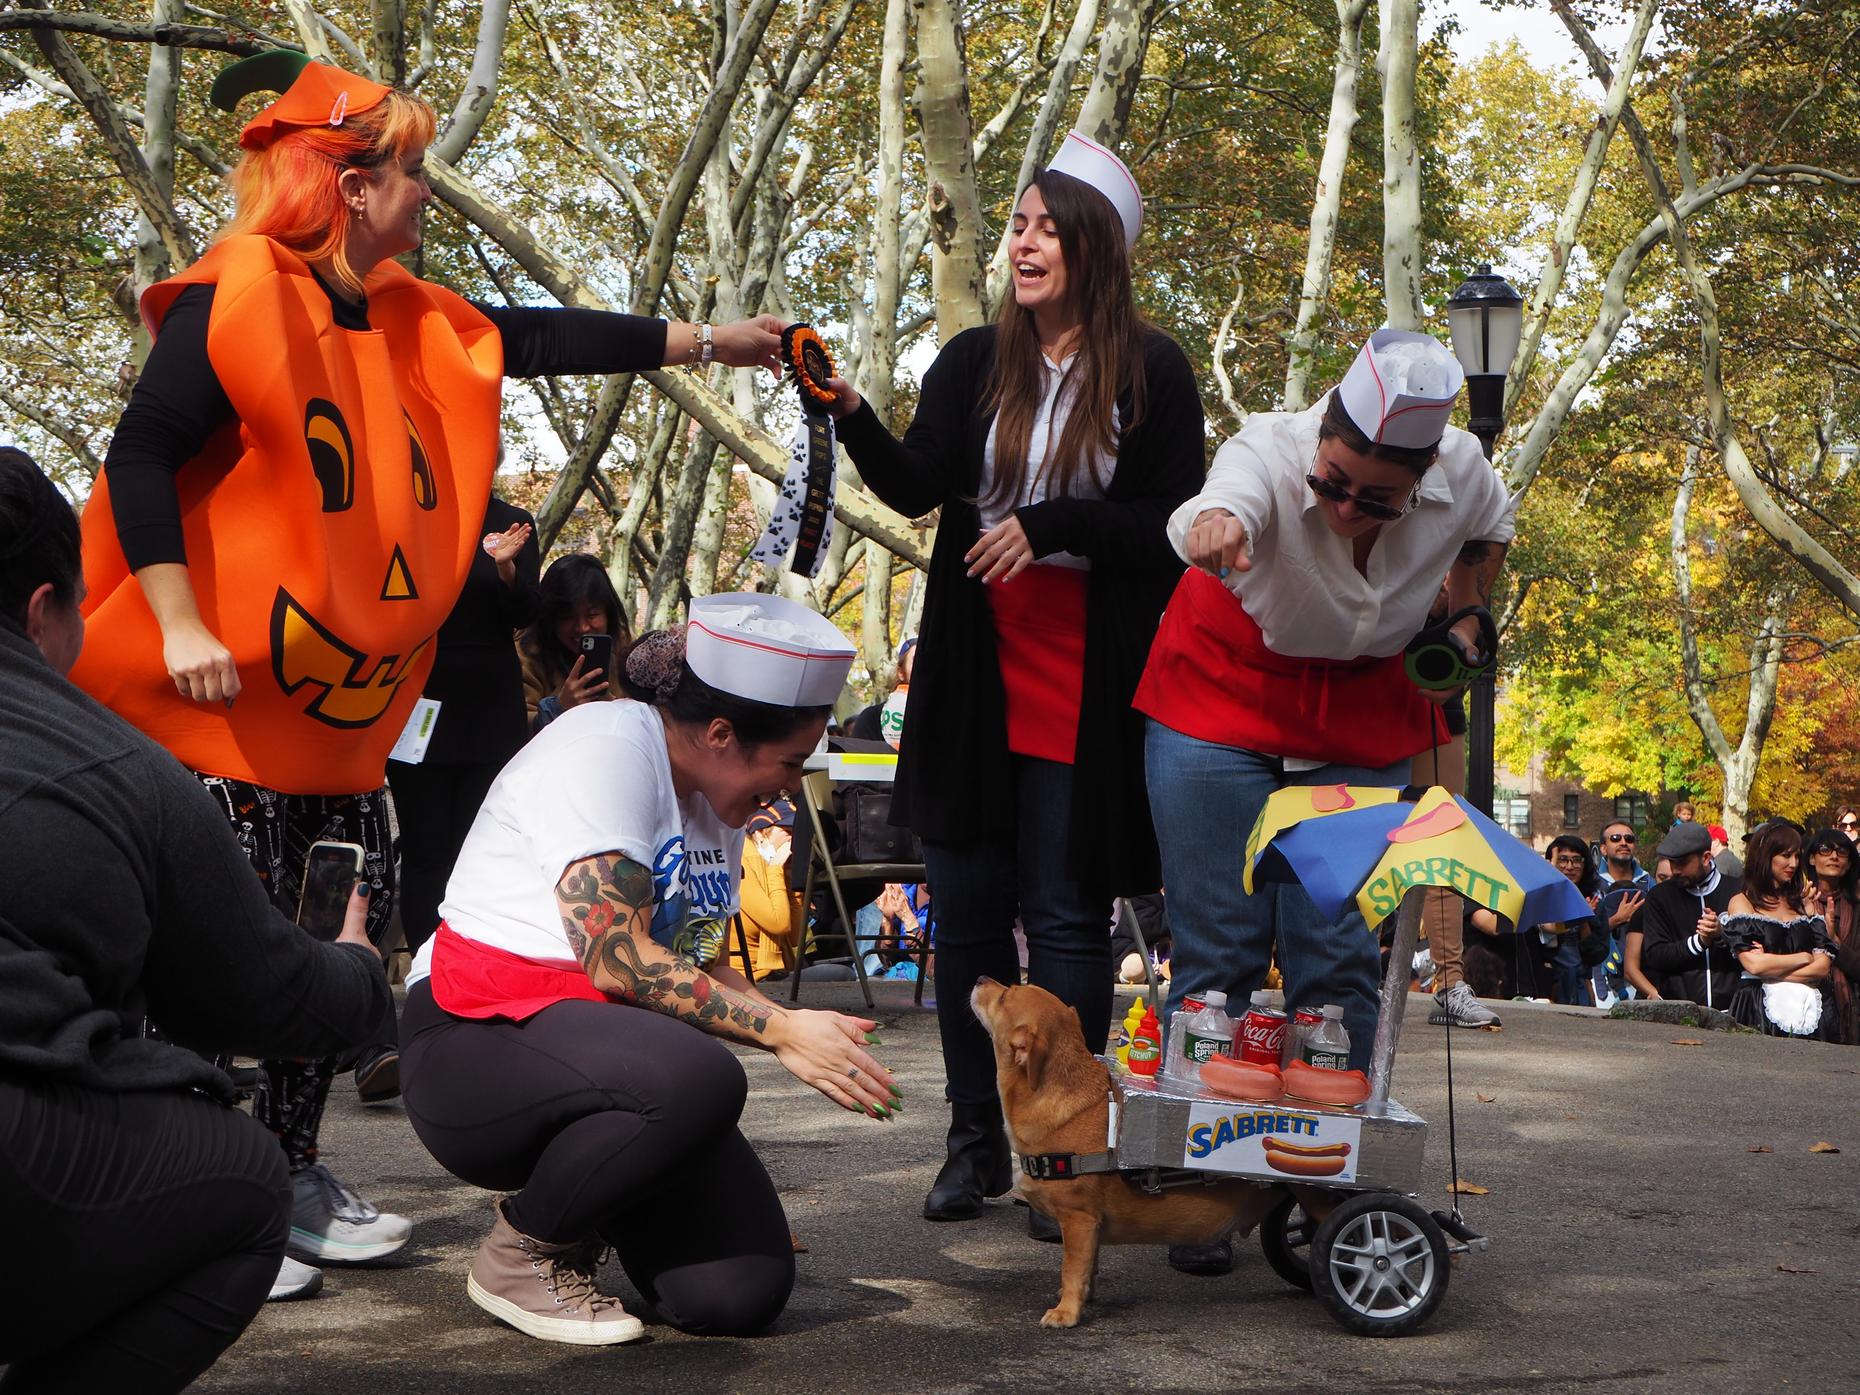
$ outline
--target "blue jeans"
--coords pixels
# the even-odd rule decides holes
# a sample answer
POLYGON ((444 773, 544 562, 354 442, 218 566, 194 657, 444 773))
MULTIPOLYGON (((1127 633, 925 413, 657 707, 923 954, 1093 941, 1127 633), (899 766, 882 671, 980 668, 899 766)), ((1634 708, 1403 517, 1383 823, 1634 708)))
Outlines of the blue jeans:
POLYGON ((1286 786, 1336 784, 1402 786, 1408 783, 1411 762, 1405 759, 1378 770, 1333 764, 1306 771, 1286 771, 1278 757, 1197 740, 1151 720, 1147 725, 1145 756, 1149 800, 1161 854, 1166 902, 1173 934, 1172 980, 1167 1010, 1172 1015, 1186 993, 1220 989, 1228 994, 1230 1014, 1243 1012, 1248 995, 1263 985, 1275 944, 1288 1005, 1341 1004, 1351 1043, 1350 1068, 1367 1069, 1378 1010, 1379 949, 1377 939, 1354 906, 1335 924, 1322 917, 1300 884, 1263 882, 1248 896, 1242 882, 1247 838, 1270 793, 1286 786))
POLYGON ((1090 1050, 1104 1051, 1109 1033, 1113 992, 1110 928, 1112 903, 1090 897, 1066 871, 1073 766, 1013 754, 1017 819, 1014 838, 923 843, 927 877, 935 903, 935 995, 950 1101, 983 1105, 997 1098, 993 1046, 971 1009, 969 999, 977 979, 985 975, 1007 985, 1019 982, 1020 967, 1013 927, 1018 916, 1028 945, 1027 981, 1050 991, 1076 1010, 1090 1050))

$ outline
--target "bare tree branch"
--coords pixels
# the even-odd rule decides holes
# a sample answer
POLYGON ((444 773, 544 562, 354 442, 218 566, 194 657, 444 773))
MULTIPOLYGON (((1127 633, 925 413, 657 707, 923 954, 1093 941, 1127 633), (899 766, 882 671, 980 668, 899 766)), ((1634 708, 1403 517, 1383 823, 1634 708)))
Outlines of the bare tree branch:
MULTIPOLYGON (((0 10, 0 32, 28 30, 38 33, 62 32, 92 35, 122 42, 135 42, 174 48, 192 48, 250 56, 266 51, 271 46, 234 34, 225 29, 177 23, 140 24, 87 12, 46 10, 35 8, 0 10)), ((20 0, 20 4, 31 5, 33 0, 20 0)))

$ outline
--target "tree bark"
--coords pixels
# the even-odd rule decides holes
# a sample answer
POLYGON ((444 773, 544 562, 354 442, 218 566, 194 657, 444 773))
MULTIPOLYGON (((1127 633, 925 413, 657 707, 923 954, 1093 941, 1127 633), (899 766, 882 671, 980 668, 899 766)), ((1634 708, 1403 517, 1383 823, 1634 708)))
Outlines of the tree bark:
MULTIPOLYGON (((509 12, 509 0, 483 0, 472 66, 450 116, 430 151, 449 164, 456 164, 481 129, 495 102, 509 12)), ((396 0, 377 0, 391 5, 396 0)))
POLYGON ((905 133, 905 89, 904 68, 909 36, 910 0, 887 0, 878 93, 878 184, 873 217, 873 305, 865 370, 859 389, 882 421, 888 421, 896 371, 898 328, 907 269, 902 260, 902 194, 905 133))
POLYGON ((372 0, 373 28, 373 46, 376 62, 383 81, 392 86, 402 87, 407 81, 406 11, 405 0, 372 0))
POLYGON ((1418 62, 1419 0, 1382 0, 1378 68, 1382 85, 1384 168, 1384 284, 1388 326, 1399 330, 1424 331, 1421 162, 1416 139, 1416 73, 1418 62))
POLYGON ((1295 326, 1289 342, 1287 374, 1282 399, 1283 411, 1300 411, 1309 405, 1309 380, 1316 351, 1318 320, 1328 302, 1332 262, 1351 141, 1358 118, 1358 88, 1362 65, 1361 38, 1368 0, 1335 0, 1339 29, 1334 63, 1331 105, 1310 222, 1305 265, 1295 326))
POLYGON ((300 41, 304 49, 311 57, 324 62, 334 62, 335 58, 321 17, 310 0, 284 0, 284 6, 298 32, 300 41))
POLYGON ((186 24, 158 18, 148 26, 87 12, 52 11, 29 0, 19 0, 24 8, 0 11, 0 33, 16 31, 84 33, 116 41, 146 43, 162 48, 192 48, 223 52, 244 57, 267 51, 271 46, 221 28, 186 24))
POLYGON ((1108 149, 1117 150, 1127 133, 1130 109, 1142 72, 1152 29, 1159 7, 1159 0, 1104 0, 1104 25, 1094 78, 1081 107, 1076 129, 1108 149))
MULTIPOLYGON (((173 48, 158 46, 150 49, 145 80, 142 154, 157 192, 172 207, 174 180, 175 135, 180 57, 173 48)), ((137 301, 150 286, 172 274, 175 268, 159 231, 147 216, 138 214, 136 235, 135 286, 137 301)), ((155 29, 176 22, 184 12, 183 0, 153 0, 152 19, 155 29)), ((139 323, 133 338, 133 359, 138 368, 146 356, 149 340, 139 323)))
POLYGON ((932 273, 939 337, 945 344, 958 333, 985 323, 985 272, 981 243, 981 215, 973 159, 973 134, 960 14, 960 0, 912 0, 917 8, 919 73, 917 108, 925 160, 933 254, 932 273))

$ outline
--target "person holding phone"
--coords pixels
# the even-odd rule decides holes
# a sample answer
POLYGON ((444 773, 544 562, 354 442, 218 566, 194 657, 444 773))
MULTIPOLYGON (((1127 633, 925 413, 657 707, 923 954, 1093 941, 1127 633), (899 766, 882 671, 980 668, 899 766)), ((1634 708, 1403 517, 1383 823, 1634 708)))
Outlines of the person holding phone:
POLYGON ((746 821, 777 792, 798 785, 852 661, 853 647, 819 614, 773 596, 717 595, 694 600, 687 628, 650 634, 627 657, 628 682, 653 700, 582 704, 562 714, 507 765, 490 790, 446 894, 441 927, 413 963, 405 1016, 405 1104, 416 1133, 441 1166, 469 1183, 502 1193, 466 1280, 472 1303, 533 1338, 582 1345, 622 1344, 643 1335, 642 1322, 596 1284, 597 1252, 607 1242, 657 1316, 680 1330, 705 1335, 750 1335, 779 1316, 794 1280, 792 1236, 770 1177, 737 1127, 747 1079, 725 1042, 770 1051, 794 1076, 843 1108, 888 1119, 900 1096, 890 1074, 864 1049, 873 1021, 779 1006, 722 962, 702 970, 696 957, 737 908, 746 821))
POLYGON ((559 557, 543 574, 535 621, 517 637, 517 646, 531 731, 540 731, 563 712, 586 702, 608 700, 624 695, 621 673, 612 656, 630 642, 631 631, 618 595, 600 560, 584 552, 559 557))
POLYGON ((158 745, 65 681, 85 639, 78 519, 56 488, 22 452, 0 448, 0 953, 0 1208, 8 1238, 0 1259, 0 1385, 9 1390, 178 1392, 203 1372, 252 1320, 274 1286, 291 1228, 292 1192, 285 1160, 272 1135, 236 1108, 233 1082, 210 1059, 214 1053, 327 1054, 360 1041, 391 1002, 385 975, 365 932, 367 886, 347 898, 334 945, 303 935, 274 905, 219 811, 190 774, 158 745), (142 1035, 144 1015, 156 1014, 179 1045, 142 1035))

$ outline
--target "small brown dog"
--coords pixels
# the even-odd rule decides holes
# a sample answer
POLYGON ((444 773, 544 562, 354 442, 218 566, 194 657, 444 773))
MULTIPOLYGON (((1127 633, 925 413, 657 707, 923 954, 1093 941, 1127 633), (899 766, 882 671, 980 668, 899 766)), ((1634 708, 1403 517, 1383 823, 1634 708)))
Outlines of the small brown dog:
MULTIPOLYGON (((971 993, 971 1007, 994 1041, 999 1092, 1012 1148, 1019 1155, 1100 1153, 1106 1150, 1111 1082, 1109 1069, 1089 1052, 1076 1013, 1048 991, 1035 986, 1005 986, 984 976, 971 993)), ((1101 1244, 1189 1244, 1213 1242, 1233 1231, 1251 1232, 1282 1194, 1279 1189, 1239 1180, 1173 1188, 1156 1195, 1144 1194, 1113 1171, 1054 1181, 1018 1176, 1016 1189, 1031 1206, 1059 1223, 1064 1241, 1060 1301, 1042 1315, 1042 1326, 1074 1327, 1092 1288, 1101 1244)))

